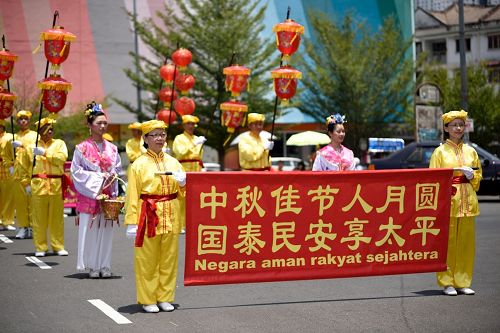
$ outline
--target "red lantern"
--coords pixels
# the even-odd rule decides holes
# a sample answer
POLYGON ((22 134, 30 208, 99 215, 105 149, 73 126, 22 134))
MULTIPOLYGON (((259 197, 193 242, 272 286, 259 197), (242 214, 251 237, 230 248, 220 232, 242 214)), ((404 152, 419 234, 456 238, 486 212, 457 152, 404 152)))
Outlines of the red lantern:
POLYGON ((174 72, 176 77, 179 75, 179 71, 177 70, 175 65, 171 64, 167 64, 160 67, 160 76, 164 79, 167 84, 171 83, 174 79, 174 72))
POLYGON ((172 59, 174 63, 178 66, 181 71, 185 70, 186 66, 190 64, 192 60, 192 53, 188 50, 184 48, 179 48, 179 49, 175 51, 172 55, 172 59))
POLYGON ((221 103, 220 108, 223 113, 221 119, 222 125, 227 127, 227 132, 233 133, 238 126, 244 125, 245 114, 248 110, 247 105, 237 101, 233 100, 227 102, 221 103))
POLYGON ((241 92, 245 90, 247 86, 247 81, 250 74, 250 69, 246 68, 247 67, 236 65, 232 65, 234 66, 227 67, 223 69, 223 74, 227 76, 225 82, 226 91, 231 91, 231 96, 239 96, 241 92))
POLYGON ((42 90, 42 103, 46 110, 52 113, 57 113, 63 109, 66 103, 67 95, 68 91, 71 89, 72 85, 71 83, 60 77, 60 75, 52 74, 47 78, 43 80, 38 82, 38 88, 42 90))
POLYGON ((279 50, 283 55, 283 61, 288 62, 291 55, 296 52, 299 46, 300 42, 300 35, 304 33, 304 27, 301 25, 290 19, 287 19, 286 21, 278 24, 273 27, 273 31, 276 32, 277 46, 279 50))
POLYGON ((185 97, 181 97, 181 98, 175 101, 174 106, 175 111, 182 116, 183 115, 191 115, 195 110, 195 103, 192 99, 185 97))
POLYGON ((282 103, 287 103, 287 101, 295 95, 297 86, 298 80, 302 78, 302 73, 290 66, 284 66, 271 71, 271 75, 274 80, 274 87, 276 95, 282 100, 282 103))
POLYGON ((177 99, 177 92, 170 87, 166 87, 168 88, 164 88, 159 91, 159 96, 160 100, 164 102, 164 106, 167 108, 169 108, 172 102, 177 99))
POLYGON ((187 94, 188 91, 194 86, 195 82, 195 80, 193 76, 189 74, 181 74, 175 78, 175 87, 181 91, 181 94, 187 94))
POLYGON ((0 119, 5 119, 11 116, 13 112, 14 104, 15 101, 17 97, 13 94, 7 91, 0 88, 0 119))
POLYGON ((0 50, 0 87, 4 86, 3 85, 3 82, 9 79, 12 75, 14 66, 14 62, 17 60, 17 56, 5 49, 0 50))
POLYGON ((76 36, 69 32, 64 31, 64 27, 55 27, 55 28, 47 30, 41 33, 40 39, 44 42, 44 52, 47 59, 52 65, 52 69, 55 70, 59 69, 60 64, 64 62, 67 58, 69 54, 70 48, 70 43, 76 40, 76 36))
POLYGON ((163 121, 167 124, 171 124, 175 121, 177 117, 175 113, 169 109, 162 109, 157 113, 156 118, 163 121))

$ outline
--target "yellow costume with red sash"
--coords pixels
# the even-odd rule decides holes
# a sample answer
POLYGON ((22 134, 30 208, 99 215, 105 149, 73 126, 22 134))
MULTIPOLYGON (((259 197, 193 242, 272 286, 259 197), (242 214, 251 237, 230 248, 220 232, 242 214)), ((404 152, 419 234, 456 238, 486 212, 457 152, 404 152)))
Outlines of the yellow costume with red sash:
MULTIPOLYGON (((4 165, 2 157, 4 148, 6 150, 7 142, 12 140, 12 134, 5 132, 0 134, 0 225, 5 226, 14 225, 14 197, 12 194, 12 190, 14 185, 13 180, 13 176, 9 173, 9 168, 4 165)), ((5 122, 2 120, 0 120, 0 125, 3 125, 5 129, 5 122)))

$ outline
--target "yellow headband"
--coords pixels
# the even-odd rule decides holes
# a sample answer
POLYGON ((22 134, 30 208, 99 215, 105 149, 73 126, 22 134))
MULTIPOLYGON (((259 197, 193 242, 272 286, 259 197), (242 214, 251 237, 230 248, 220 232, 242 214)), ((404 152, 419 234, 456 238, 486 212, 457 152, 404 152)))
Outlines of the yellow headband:
POLYGON ((183 124, 191 122, 197 124, 199 122, 199 118, 195 116, 191 115, 183 115, 182 118, 182 122, 183 124))
POLYGON ((141 130, 141 124, 142 123, 136 122, 133 123, 128 126, 128 129, 134 130, 133 129, 137 130, 141 130))
POLYGON ((19 119, 20 117, 24 117, 31 118, 32 117, 32 113, 30 111, 26 110, 20 110, 22 111, 18 111, 16 115, 16 119, 19 119))
POLYGON ((248 124, 255 122, 264 122, 265 120, 265 116, 263 114, 253 113, 249 113, 248 116, 248 124))
POLYGON ((152 120, 142 123, 141 129, 144 136, 145 135, 155 129, 164 129, 168 126, 162 121, 158 120, 152 120))
POLYGON ((465 122, 467 118, 468 113, 466 111, 462 110, 458 111, 450 111, 442 115, 442 119, 445 125, 449 123, 456 118, 461 119, 465 122))
MULTIPOLYGON (((55 124, 57 121, 55 119, 47 117, 43 118, 42 118, 40 122, 40 128, 48 124, 55 124)), ((38 126, 38 122, 39 124, 38 120, 35 124, 35 126, 38 126)))

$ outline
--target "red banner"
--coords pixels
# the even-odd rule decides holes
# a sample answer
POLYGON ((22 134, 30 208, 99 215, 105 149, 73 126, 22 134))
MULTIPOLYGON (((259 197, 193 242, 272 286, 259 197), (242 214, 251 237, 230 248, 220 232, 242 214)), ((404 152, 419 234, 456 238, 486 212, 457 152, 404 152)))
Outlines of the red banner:
POLYGON ((355 171, 351 172, 231 172, 188 173, 186 208, 187 218, 185 277, 184 285, 198 285, 330 278, 442 271, 446 269, 446 261, 452 173, 452 169, 416 169, 410 170, 355 171))

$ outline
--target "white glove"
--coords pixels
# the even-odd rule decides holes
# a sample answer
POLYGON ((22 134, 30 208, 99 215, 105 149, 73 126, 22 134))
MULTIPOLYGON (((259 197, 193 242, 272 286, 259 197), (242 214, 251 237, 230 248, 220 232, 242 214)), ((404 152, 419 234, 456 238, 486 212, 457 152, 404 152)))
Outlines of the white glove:
POLYGON ((10 168, 9 166, 9 171, 10 175, 14 175, 14 168, 12 165, 10 168))
POLYGON ((16 141, 12 141, 12 144, 14 148, 22 147, 23 145, 21 141, 15 140, 16 141))
POLYGON ((29 185, 25 187, 25 191, 27 194, 31 194, 31 186, 29 185))
POLYGON ((41 147, 37 147, 33 148, 33 154, 35 155, 44 156, 45 154, 45 149, 41 147))
POLYGON ((172 175, 177 182, 178 182, 180 187, 184 187, 186 183, 186 173, 182 171, 178 171, 176 172, 172 172, 172 175))
POLYGON ((467 179, 470 180, 474 178, 474 172, 472 168, 465 166, 463 167, 460 168, 460 169, 467 179))
POLYGON ((197 145, 203 144, 208 140, 203 136, 199 136, 194 139, 194 144, 197 145))
POLYGON ((137 230, 137 225, 128 225, 127 227, 126 234, 126 238, 129 239, 134 239, 136 238, 137 230))
POLYGON ((272 150, 274 146, 274 142, 272 141, 263 141, 263 145, 265 150, 272 150))
POLYGON ((164 153, 171 155, 171 149, 167 147, 163 147, 162 150, 164 153))

